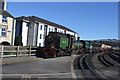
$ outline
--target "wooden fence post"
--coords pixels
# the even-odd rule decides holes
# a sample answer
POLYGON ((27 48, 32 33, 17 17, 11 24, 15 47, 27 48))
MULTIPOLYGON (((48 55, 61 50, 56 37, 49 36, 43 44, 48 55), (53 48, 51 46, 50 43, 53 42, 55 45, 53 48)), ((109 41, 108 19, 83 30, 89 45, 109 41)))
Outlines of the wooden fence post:
POLYGON ((31 55, 31 46, 29 46, 29 58, 31 55))
POLYGON ((1 58, 3 58, 4 46, 1 46, 1 58))
POLYGON ((19 46, 17 46, 17 52, 16 57, 18 57, 19 53, 19 46))

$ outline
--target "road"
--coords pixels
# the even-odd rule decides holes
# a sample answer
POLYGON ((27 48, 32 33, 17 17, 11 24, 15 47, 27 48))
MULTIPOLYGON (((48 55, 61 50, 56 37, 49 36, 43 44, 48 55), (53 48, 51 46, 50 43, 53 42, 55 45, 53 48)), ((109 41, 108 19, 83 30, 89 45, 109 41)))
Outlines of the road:
POLYGON ((20 63, 10 64, 6 65, 2 65, 2 75, 4 79, 4 77, 7 78, 73 78, 74 74, 74 72, 72 66, 72 61, 78 56, 74 55, 72 56, 60 57, 56 58, 46 59, 39 60, 26 62, 20 63))

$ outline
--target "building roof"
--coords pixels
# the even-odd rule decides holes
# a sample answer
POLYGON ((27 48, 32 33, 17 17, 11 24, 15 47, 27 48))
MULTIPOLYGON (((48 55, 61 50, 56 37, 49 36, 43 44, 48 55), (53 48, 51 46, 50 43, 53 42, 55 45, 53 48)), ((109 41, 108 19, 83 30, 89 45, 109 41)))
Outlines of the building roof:
POLYGON ((9 17, 14 18, 8 11, 4 10, 2 10, 2 15, 9 17))
POLYGON ((69 31, 76 33, 77 32, 73 31, 70 29, 64 26, 54 23, 44 19, 34 16, 28 16, 30 17, 21 16, 23 17, 18 17, 16 18, 18 22, 18 20, 24 20, 22 19, 30 21, 36 21, 40 22, 53 26, 58 27, 56 28, 61 28, 66 30, 69 31))

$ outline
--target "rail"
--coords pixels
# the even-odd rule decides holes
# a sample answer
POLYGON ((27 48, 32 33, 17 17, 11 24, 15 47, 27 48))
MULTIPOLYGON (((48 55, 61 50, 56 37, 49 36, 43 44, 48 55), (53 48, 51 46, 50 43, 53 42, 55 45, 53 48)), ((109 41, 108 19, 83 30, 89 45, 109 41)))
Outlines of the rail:
POLYGON ((86 72, 85 71, 83 64, 83 60, 85 57, 86 56, 82 56, 79 62, 81 69, 84 75, 87 79, 89 78, 86 72))
POLYGON ((93 55, 88 55, 85 60, 86 63, 91 72, 97 79, 102 80, 99 78, 101 78, 95 71, 91 65, 90 66, 91 62, 90 64, 90 59, 89 58, 93 55))
POLYGON ((91 80, 92 78, 96 78, 97 80, 100 80, 100 76, 99 75, 97 75, 97 73, 93 70, 93 68, 89 65, 89 62, 88 62, 89 60, 88 60, 88 56, 85 55, 80 58, 80 60, 79 60, 79 65, 80 65, 81 69, 86 79, 87 78, 87 80, 91 80), (90 79, 91 78, 91 79, 90 79))
POLYGON ((108 67, 112 66, 111 65, 107 63, 103 57, 104 54, 100 54, 98 57, 101 62, 108 67))
POLYGON ((120 63, 120 61, 119 56, 113 53, 109 53, 108 55, 112 58, 120 63))
POLYGON ((25 55, 32 56, 30 55, 35 55, 36 51, 36 49, 39 47, 25 46, 0 46, 0 53, 1 51, 0 56, 1 58, 8 57, 13 57, 11 56, 17 57, 25 55))

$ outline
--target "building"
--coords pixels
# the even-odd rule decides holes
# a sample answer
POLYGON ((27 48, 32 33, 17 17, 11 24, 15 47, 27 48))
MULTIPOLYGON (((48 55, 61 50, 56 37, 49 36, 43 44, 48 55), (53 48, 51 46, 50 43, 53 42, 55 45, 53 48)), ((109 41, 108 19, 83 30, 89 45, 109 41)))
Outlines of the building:
POLYGON ((7 11, 6 12, 7 4, 5 1, 6 0, 1 0, 0 3, 0 44, 5 45, 14 45, 15 33, 15 29, 16 21, 12 15, 7 11))
POLYGON ((75 36, 75 37, 77 41, 78 34, 75 32, 65 27, 49 21, 33 16, 25 17, 24 16, 16 18, 17 22, 16 23, 16 36, 20 36, 22 41, 23 46, 39 46, 44 47, 45 35, 46 37, 49 33, 50 32, 59 32, 65 34, 69 34, 75 36))

